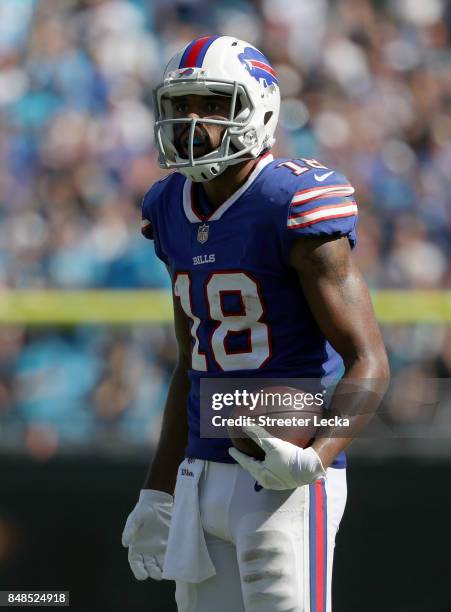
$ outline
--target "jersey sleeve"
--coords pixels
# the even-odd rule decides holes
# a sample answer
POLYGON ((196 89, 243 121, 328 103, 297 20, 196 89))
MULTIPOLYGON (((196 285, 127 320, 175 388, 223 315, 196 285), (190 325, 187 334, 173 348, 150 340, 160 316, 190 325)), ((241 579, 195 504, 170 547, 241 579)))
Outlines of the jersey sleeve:
POLYGON ((303 236, 332 237, 348 236, 351 247, 355 247, 356 239, 356 226, 358 211, 354 195, 355 189, 344 176, 332 170, 323 181, 321 180, 324 175, 312 173, 309 181, 301 184, 290 200, 284 230, 284 241, 288 249, 295 239, 303 236))
POLYGON ((166 264, 168 263, 168 259, 162 249, 158 233, 158 199, 161 193, 161 182, 158 182, 148 191, 144 197, 142 204, 142 213, 141 232, 144 237, 154 242, 155 255, 166 264))

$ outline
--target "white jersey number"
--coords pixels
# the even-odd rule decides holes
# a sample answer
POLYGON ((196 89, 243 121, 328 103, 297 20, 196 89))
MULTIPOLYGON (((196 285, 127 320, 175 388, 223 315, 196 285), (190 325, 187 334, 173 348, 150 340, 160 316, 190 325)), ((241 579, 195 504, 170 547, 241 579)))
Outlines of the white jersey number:
POLYGON ((300 160, 291 160, 279 163, 276 168, 285 167, 290 169, 292 173, 298 176, 312 169, 316 169, 327 170, 328 168, 316 160, 312 159, 301 158, 300 160), (299 161, 303 162, 301 165, 299 161))
POLYGON ((199 318, 193 314, 192 310, 191 295, 191 279, 187 273, 178 273, 174 285, 174 293, 180 300, 181 306, 185 313, 192 321, 191 333, 194 339, 194 344, 192 350, 192 368, 201 371, 207 371, 206 355, 200 351, 199 342, 197 331, 201 322, 199 318))
MULTIPOLYGON (((225 371, 249 369, 259 369, 270 356, 270 337, 268 325, 262 321, 264 310, 257 283, 245 272, 220 272, 212 274, 206 282, 205 291, 210 319, 219 323, 211 337, 211 348, 214 359, 219 367, 225 371), (232 314, 224 313, 223 298, 228 295, 234 294, 240 299, 240 311, 232 314), (230 337, 238 334, 242 336, 247 334, 247 347, 233 351, 227 347, 230 337)), ((182 307, 187 315, 193 322, 191 333, 194 339, 194 344, 192 352, 192 367, 197 370, 206 371, 207 367, 205 355, 200 352, 198 334, 200 320, 192 311, 190 293, 191 282, 188 273, 182 273, 177 276, 174 288, 175 295, 180 298, 182 307)))

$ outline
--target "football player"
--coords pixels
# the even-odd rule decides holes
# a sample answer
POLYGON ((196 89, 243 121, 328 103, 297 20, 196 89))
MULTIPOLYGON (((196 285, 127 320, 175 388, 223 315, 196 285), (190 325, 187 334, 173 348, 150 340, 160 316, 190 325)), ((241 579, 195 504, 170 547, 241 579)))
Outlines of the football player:
POLYGON ((179 357, 170 383, 159 444, 137 504, 127 520, 122 538, 136 579, 175 579, 178 612, 331 612, 331 577, 335 538, 346 503, 345 448, 350 438, 321 435, 306 449, 266 435, 258 428, 247 431, 267 454, 261 462, 234 449, 230 440, 200 436, 200 382, 202 378, 252 377, 333 379, 345 371, 336 391, 347 380, 387 380, 388 362, 366 287, 352 257, 357 213, 353 187, 344 176, 312 159, 274 159, 271 153, 280 105, 278 77, 267 58, 252 45, 225 35, 195 39, 171 59, 155 92, 156 134, 160 166, 175 171, 154 185, 143 199, 143 235, 154 241, 156 254, 165 262, 173 283, 174 317, 179 357))

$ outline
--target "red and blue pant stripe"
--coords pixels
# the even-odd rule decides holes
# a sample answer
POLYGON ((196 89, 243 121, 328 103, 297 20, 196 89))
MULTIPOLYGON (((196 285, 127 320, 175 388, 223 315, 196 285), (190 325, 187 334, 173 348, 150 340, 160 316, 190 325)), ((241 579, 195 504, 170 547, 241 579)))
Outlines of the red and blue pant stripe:
POLYGON ((208 36, 193 40, 189 45, 188 45, 183 54, 179 65, 179 69, 201 67, 207 51, 211 44, 220 36, 208 36))
POLYGON ((310 612, 326 612, 327 582, 327 500, 324 480, 318 480, 310 486, 309 534, 310 568, 310 612))

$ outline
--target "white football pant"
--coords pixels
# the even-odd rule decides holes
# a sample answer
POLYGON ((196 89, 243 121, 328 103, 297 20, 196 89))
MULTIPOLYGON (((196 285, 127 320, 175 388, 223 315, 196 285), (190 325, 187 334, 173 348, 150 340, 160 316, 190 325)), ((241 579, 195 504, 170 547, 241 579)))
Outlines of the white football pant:
POLYGON ((204 471, 200 478, 199 489, 201 518, 209 554, 216 569, 216 575, 198 584, 176 581, 176 599, 179 612, 331 612, 332 565, 336 534, 344 511, 347 493, 346 470, 329 468, 326 480, 322 479, 309 486, 286 491, 265 490, 258 486, 250 474, 238 465, 205 461, 204 471))

